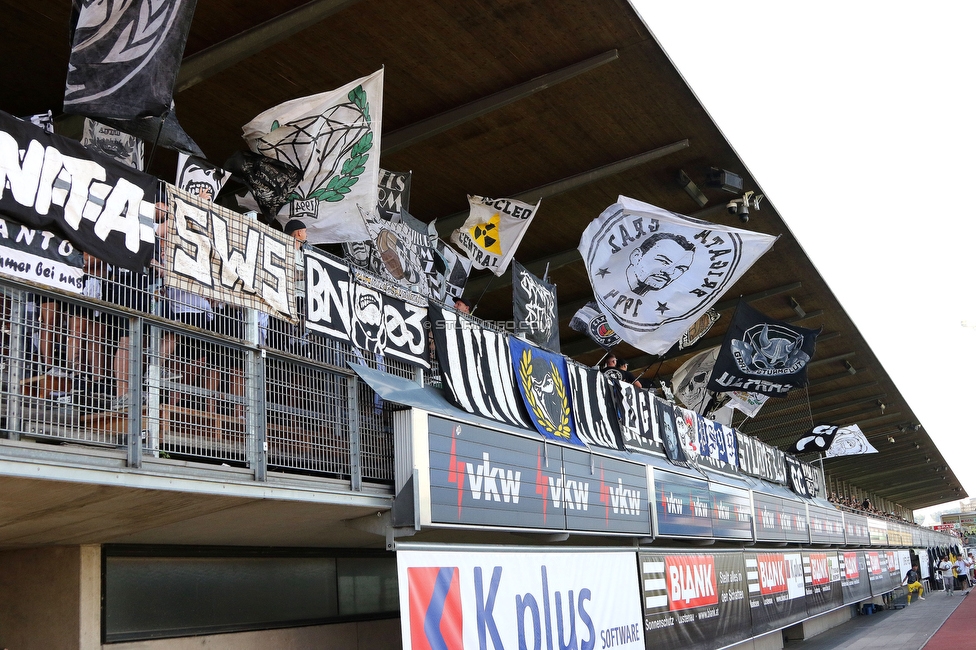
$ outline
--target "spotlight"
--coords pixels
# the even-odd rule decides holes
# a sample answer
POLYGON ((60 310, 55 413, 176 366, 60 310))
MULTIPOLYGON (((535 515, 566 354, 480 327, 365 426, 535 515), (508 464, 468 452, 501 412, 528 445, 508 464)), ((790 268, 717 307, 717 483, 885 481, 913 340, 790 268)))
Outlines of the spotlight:
POLYGON ((726 170, 722 170, 712 167, 707 175, 707 186, 713 188, 718 188, 731 193, 737 193, 742 191, 743 187, 743 181, 742 177, 732 172, 726 170))
POLYGON ((887 439, 889 443, 893 444, 896 442, 894 437, 892 436, 888 436, 887 439))
POLYGON ((918 443, 914 443, 914 446, 916 450, 920 449, 920 445, 918 443))
POLYGON ((911 426, 912 430, 917 432, 918 431, 922 428, 920 424, 917 423, 911 426))
POLYGON ((886 405, 883 401, 879 399, 876 403, 880 410, 883 415, 886 409, 886 405))
POLYGON ((794 297, 790 296, 789 301, 791 307, 797 315, 798 317, 803 318, 806 316, 806 312, 802 308, 798 302, 794 297))
POLYGON ((849 361, 845 360, 843 364, 848 373, 852 375, 855 375, 857 371, 856 369, 849 361))

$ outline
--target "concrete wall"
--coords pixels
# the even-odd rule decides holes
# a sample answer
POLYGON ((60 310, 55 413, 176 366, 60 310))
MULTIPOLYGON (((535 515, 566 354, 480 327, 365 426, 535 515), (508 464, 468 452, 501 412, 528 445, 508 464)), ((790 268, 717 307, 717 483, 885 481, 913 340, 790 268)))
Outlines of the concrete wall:
POLYGON ((766 634, 729 647, 727 650, 782 650, 784 647, 783 634, 781 630, 777 630, 766 634))
POLYGON ((103 650, 227 650, 275 650, 316 648, 318 650, 399 650, 401 646, 400 619, 388 620, 237 633, 124 643, 118 643, 102 646, 103 650))
POLYGON ((100 649, 100 546, 59 546, 0 552, 0 647, 16 650, 96 650, 100 649))

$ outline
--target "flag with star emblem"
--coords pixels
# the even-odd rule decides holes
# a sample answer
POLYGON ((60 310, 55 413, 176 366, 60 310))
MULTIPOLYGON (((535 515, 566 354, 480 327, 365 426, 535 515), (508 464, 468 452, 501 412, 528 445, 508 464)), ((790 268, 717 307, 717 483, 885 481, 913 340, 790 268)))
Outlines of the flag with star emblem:
POLYGON ((338 89, 292 100, 266 110, 244 126, 244 139, 252 151, 300 169, 302 181, 286 196, 287 203, 280 207, 277 218, 283 224, 292 219, 299 219, 306 224, 308 242, 315 244, 370 240, 371 236, 359 209, 371 213, 379 202, 379 158, 382 121, 383 69, 354 81, 338 89))
POLYGON ((626 342, 651 354, 662 355, 690 329, 775 241, 775 237, 691 218, 622 196, 585 229, 579 246, 596 299, 611 328, 626 342))
POLYGON ((497 199, 468 195, 470 210, 469 215, 463 226, 452 233, 451 241, 459 246, 470 258, 474 268, 491 270, 496 276, 501 276, 506 270, 521 240, 538 210, 541 201, 534 206, 511 199, 497 199))
POLYGON ((587 334, 591 339, 607 351, 621 342, 621 338, 608 326, 606 317, 600 312, 596 301, 591 301, 578 310, 571 320, 569 325, 571 329, 587 334))

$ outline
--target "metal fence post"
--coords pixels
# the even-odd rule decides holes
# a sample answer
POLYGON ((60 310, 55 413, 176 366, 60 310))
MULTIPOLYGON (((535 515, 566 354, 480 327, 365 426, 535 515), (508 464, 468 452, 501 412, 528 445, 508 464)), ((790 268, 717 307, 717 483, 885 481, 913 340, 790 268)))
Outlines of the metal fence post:
POLYGON ((27 329, 24 325, 26 318, 24 292, 19 290, 12 290, 10 309, 10 327, 8 343, 7 388, 7 428, 9 440, 19 440, 21 436, 22 422, 23 397, 20 382, 25 374, 25 352, 24 339, 27 329))
POLYGON ((348 377, 348 389, 347 396, 349 431, 350 469, 351 488, 356 491, 362 491, 362 470, 360 421, 359 398, 359 380, 357 376, 353 375, 348 377))
POLYGON ((129 340, 128 395, 129 407, 127 421, 128 438, 127 443, 127 459, 129 467, 142 468, 142 374, 141 370, 142 354, 142 337, 143 323, 142 318, 133 316, 129 318, 129 340))
POLYGON ((259 338, 258 311, 251 309, 246 309, 246 339, 252 346, 245 350, 245 363, 246 424, 247 431, 251 432, 251 444, 249 448, 249 462, 256 481, 267 481, 268 450, 267 435, 267 424, 265 404, 265 371, 266 351, 256 349, 259 338))

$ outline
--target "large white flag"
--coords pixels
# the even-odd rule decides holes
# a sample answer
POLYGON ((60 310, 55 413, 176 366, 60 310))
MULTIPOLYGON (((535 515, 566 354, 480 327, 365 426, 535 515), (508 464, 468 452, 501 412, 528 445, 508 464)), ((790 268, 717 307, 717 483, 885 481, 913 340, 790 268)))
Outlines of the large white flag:
POLYGON ((596 299, 610 326, 624 341, 651 354, 663 355, 700 316, 716 302, 775 241, 776 237, 711 223, 673 213, 620 195, 617 202, 609 207, 585 229, 579 246, 596 299))
POLYGON ((371 238, 357 206, 370 213, 377 205, 382 113, 383 69, 335 90, 289 101, 269 109, 244 126, 244 137, 252 151, 292 165, 302 170, 303 179, 277 215, 281 222, 299 218, 306 226, 308 241, 312 243, 335 243, 366 240, 371 238))
POLYGON ((506 270, 521 240, 538 210, 541 201, 534 206, 511 199, 497 199, 468 195, 470 213, 463 226, 452 233, 451 241, 461 247, 471 260, 473 268, 490 270, 497 276, 501 276, 506 270))

